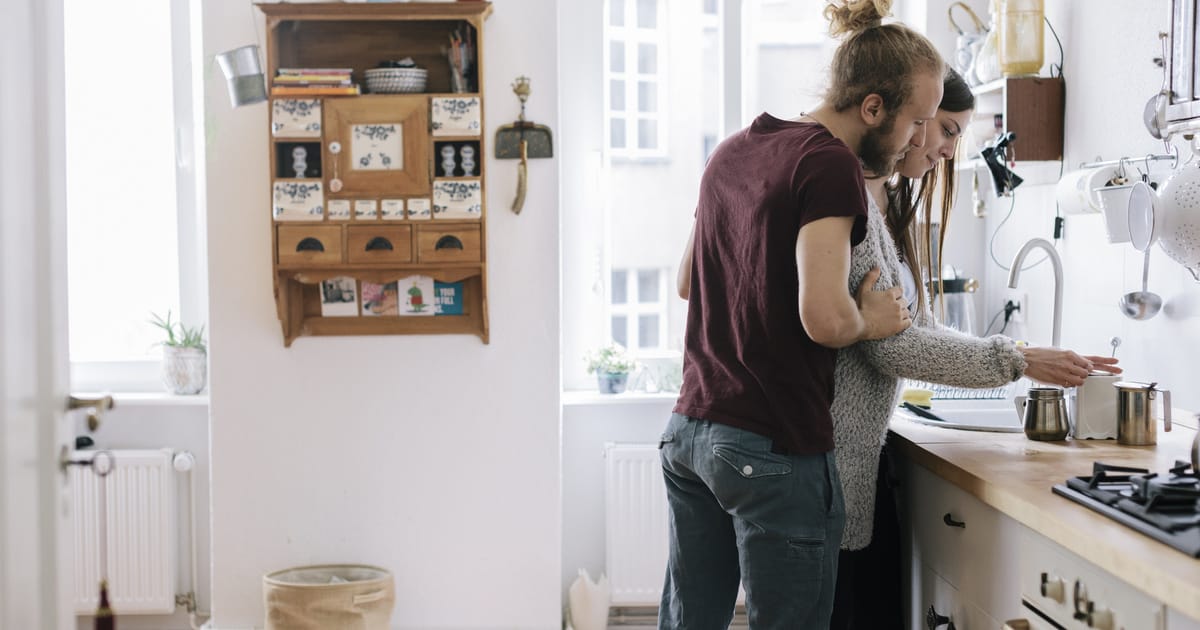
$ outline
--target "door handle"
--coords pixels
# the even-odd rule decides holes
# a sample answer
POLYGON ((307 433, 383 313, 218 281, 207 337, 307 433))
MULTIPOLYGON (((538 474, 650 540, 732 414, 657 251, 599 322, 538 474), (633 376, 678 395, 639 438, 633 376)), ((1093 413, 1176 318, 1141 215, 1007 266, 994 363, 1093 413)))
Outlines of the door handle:
POLYGON ((68 402, 67 410, 87 409, 87 424, 89 432, 93 432, 98 429, 103 412, 114 409, 115 403, 111 395, 105 395, 98 398, 87 398, 70 395, 68 402))

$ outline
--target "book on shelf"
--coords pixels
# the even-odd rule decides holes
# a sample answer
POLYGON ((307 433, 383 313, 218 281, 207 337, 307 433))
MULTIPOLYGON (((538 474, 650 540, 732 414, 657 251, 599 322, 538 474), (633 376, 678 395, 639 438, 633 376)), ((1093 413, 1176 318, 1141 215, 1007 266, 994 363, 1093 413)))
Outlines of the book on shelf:
POLYGON ((314 96, 361 95, 360 85, 352 84, 347 86, 296 86, 286 85, 282 86, 276 85, 271 88, 271 96, 314 96))
POLYGON ((309 68, 303 67, 301 68, 281 68, 277 69, 276 74, 281 76, 294 75, 351 75, 353 68, 309 68))
POLYGON ((295 75, 291 76, 278 76, 273 79, 273 84, 278 85, 348 85, 352 82, 350 76, 341 77, 333 75, 321 76, 323 75, 295 75))

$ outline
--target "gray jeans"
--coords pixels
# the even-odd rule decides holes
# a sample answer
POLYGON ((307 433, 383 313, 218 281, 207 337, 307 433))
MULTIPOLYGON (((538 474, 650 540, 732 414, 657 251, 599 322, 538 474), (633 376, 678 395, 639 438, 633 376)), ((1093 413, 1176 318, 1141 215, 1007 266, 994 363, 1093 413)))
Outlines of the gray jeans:
POLYGON ((669 558, 658 621, 659 629, 726 629, 732 620, 739 582, 744 586, 750 627, 754 630, 794 629, 817 630, 827 628, 832 608, 839 547, 845 516, 841 486, 832 452, 816 455, 786 455, 773 453, 770 438, 722 424, 673 413, 659 444, 670 514, 669 558))

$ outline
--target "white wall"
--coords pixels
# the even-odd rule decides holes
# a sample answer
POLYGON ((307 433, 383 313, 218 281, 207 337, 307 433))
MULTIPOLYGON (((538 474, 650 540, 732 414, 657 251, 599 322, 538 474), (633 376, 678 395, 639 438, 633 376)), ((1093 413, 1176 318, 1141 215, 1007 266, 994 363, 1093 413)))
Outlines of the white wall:
MULTIPOLYGON (((471 336, 303 338, 284 349, 272 297, 267 155, 267 110, 264 104, 231 111, 219 71, 210 67, 206 82, 208 117, 208 209, 211 350, 213 627, 223 630, 263 625, 261 576, 268 571, 310 563, 355 562, 378 564, 395 573, 397 599, 392 625, 401 628, 556 628, 560 627, 559 336, 557 162, 531 161, 526 207, 519 217, 508 210, 516 183, 515 163, 487 159, 490 346, 471 336)), ((519 105, 509 86, 518 74, 533 78, 527 117, 558 130, 554 1, 511 0, 498 4, 485 29, 486 134, 517 117, 519 105)), ((205 56, 256 40, 245 1, 213 0, 204 4, 205 56)))

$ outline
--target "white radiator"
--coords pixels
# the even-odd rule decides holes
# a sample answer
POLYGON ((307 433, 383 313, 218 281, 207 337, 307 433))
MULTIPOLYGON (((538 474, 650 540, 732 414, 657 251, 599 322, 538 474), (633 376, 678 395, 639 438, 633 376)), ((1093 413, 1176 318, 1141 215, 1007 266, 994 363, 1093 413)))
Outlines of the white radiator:
POLYGON ((605 447, 606 543, 606 570, 611 586, 611 606, 642 606, 659 604, 666 569, 668 540, 668 514, 665 489, 658 449, 653 445, 609 443, 605 447))
MULTIPOLYGON (((103 480, 87 467, 71 467, 71 490, 73 497, 74 607, 76 614, 93 614, 97 608, 100 573, 101 544, 105 544, 111 608, 118 614, 169 614, 174 613, 179 539, 177 535, 176 479, 172 463, 172 450, 112 450, 113 469, 103 480), (101 497, 107 494, 107 541, 100 542, 101 497), (100 483, 106 483, 106 492, 101 494, 100 483)), ((91 459, 93 451, 76 451, 72 459, 91 459)))

